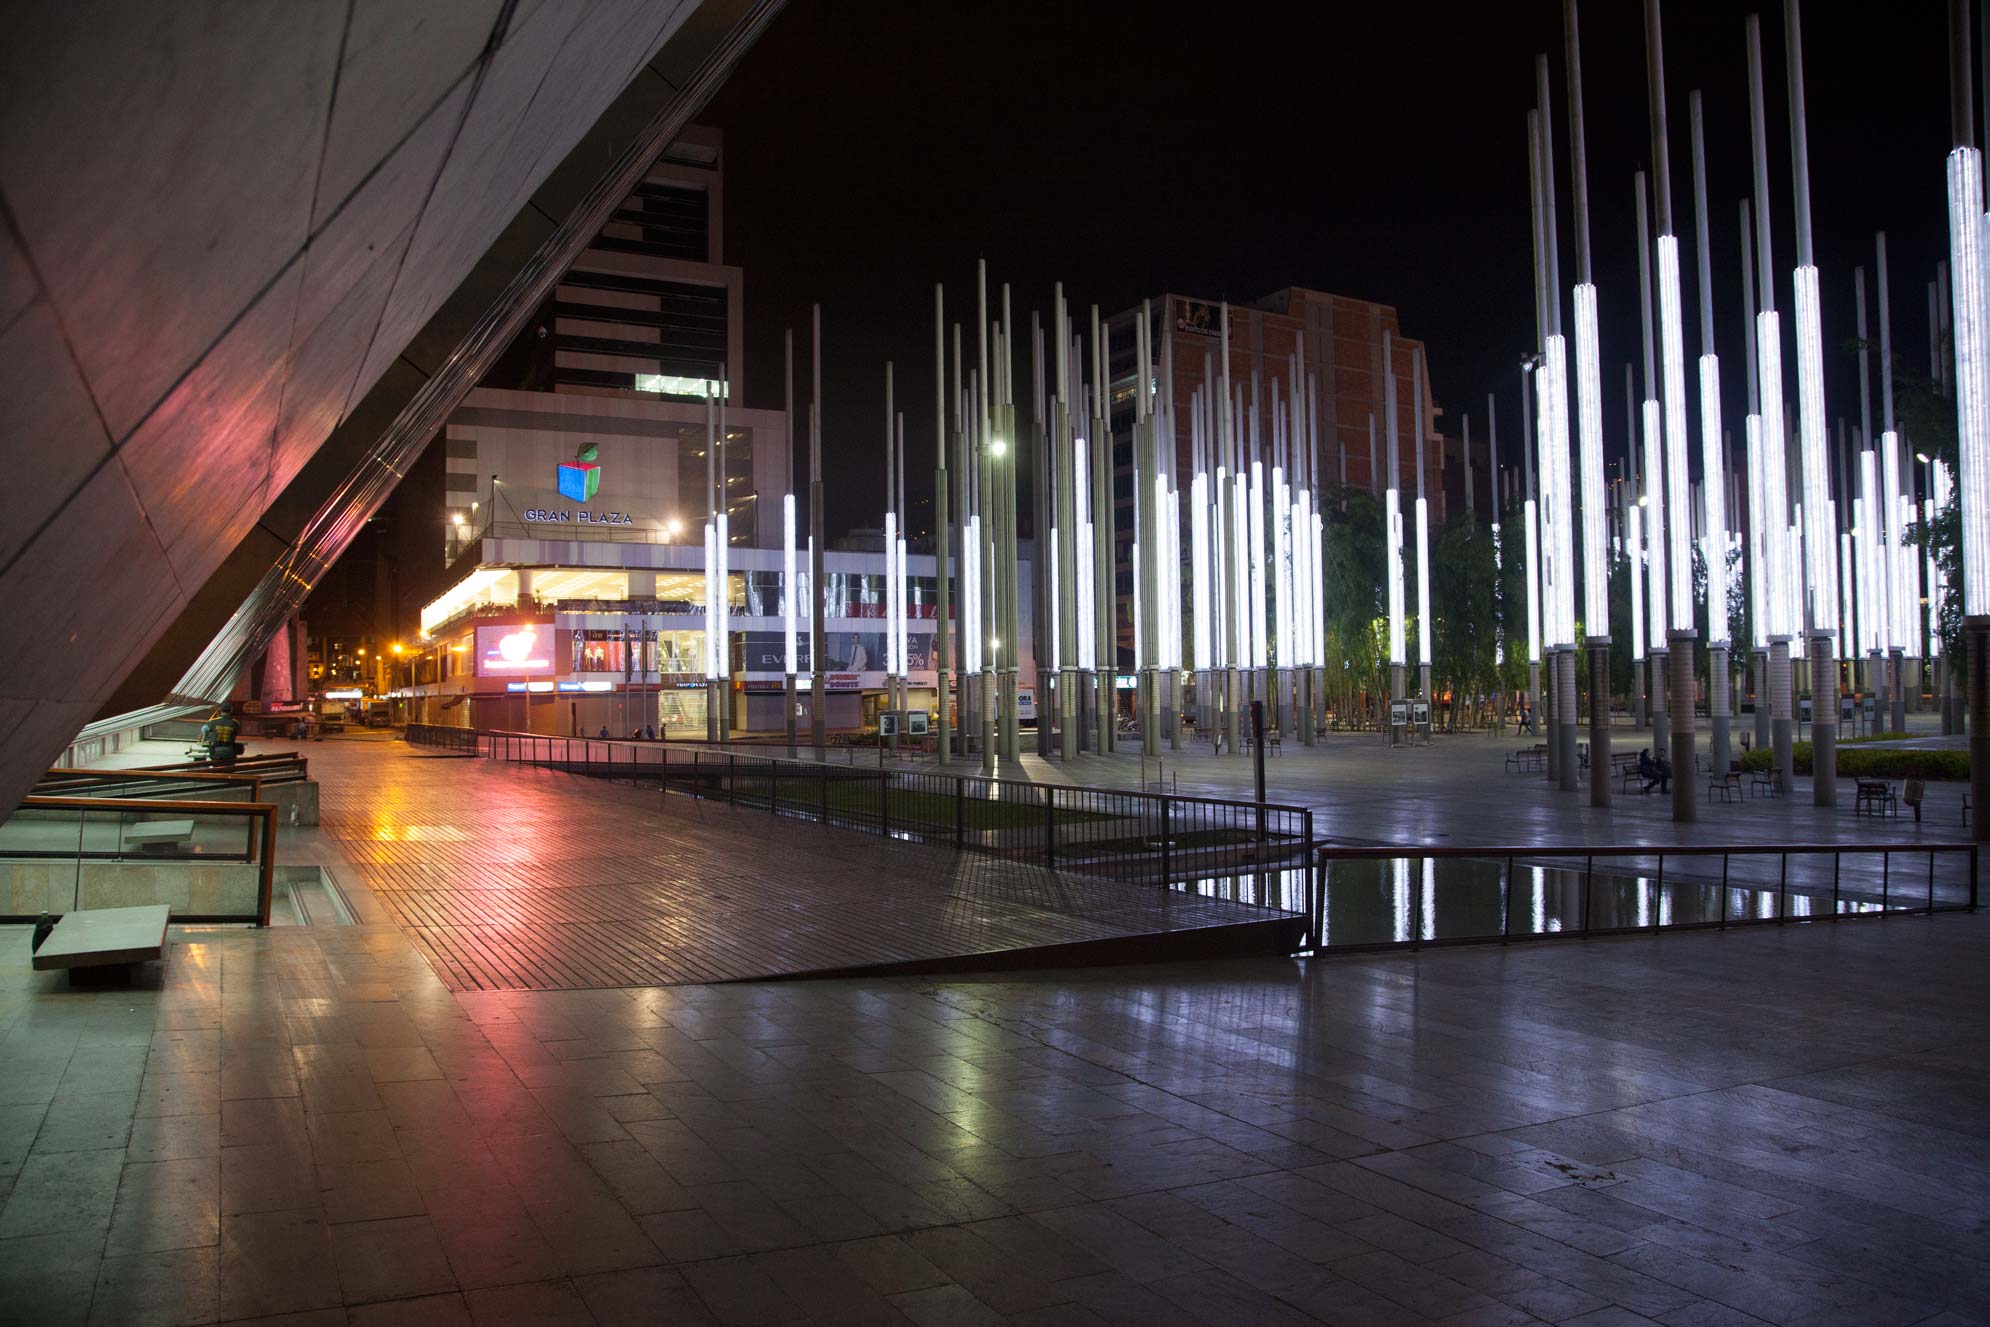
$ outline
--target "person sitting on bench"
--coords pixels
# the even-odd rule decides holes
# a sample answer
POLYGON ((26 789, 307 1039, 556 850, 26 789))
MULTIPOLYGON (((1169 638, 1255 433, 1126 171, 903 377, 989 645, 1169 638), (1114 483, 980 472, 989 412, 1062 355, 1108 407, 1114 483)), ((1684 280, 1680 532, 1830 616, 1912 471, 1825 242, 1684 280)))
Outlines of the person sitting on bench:
POLYGON ((1645 780, 1643 791, 1648 794, 1655 785, 1662 792, 1669 791, 1670 765, 1662 759, 1653 760, 1648 748, 1640 750, 1637 763, 1638 774, 1645 780))
POLYGON ((202 742, 207 744, 209 759, 216 768, 231 770, 242 752, 242 746, 239 740, 241 730, 240 725, 233 715, 231 703, 223 702, 218 713, 204 724, 201 731, 202 742))

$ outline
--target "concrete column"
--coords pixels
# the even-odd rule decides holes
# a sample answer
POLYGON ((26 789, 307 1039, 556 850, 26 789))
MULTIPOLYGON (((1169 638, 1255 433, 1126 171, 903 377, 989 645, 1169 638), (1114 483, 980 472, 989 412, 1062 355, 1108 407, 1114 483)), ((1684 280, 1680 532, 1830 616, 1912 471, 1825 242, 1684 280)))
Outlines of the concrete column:
POLYGON ((1651 670, 1651 717, 1653 733, 1653 747, 1655 758, 1670 759, 1671 732, 1668 722, 1669 698, 1671 679, 1669 671, 1669 651, 1655 647, 1648 652, 1648 663, 1651 670))
POLYGON ((630 600, 654 600, 656 593, 656 574, 654 570, 630 569, 626 575, 625 597, 630 600))
POLYGON ((1611 744, 1609 698, 1609 638, 1590 637, 1588 641, 1591 707, 1590 726, 1590 758, 1591 806, 1608 807, 1611 803, 1612 791, 1609 777, 1611 744))
POLYGON ((1645 675, 1646 664, 1643 659, 1633 660, 1632 709, 1634 727, 1641 731, 1645 728, 1647 721, 1647 713, 1645 675))
POLYGON ((1732 759, 1731 747, 1732 679, 1729 663, 1729 651, 1727 646, 1710 647, 1710 713, 1712 732, 1711 759, 1714 773, 1723 773, 1729 769, 1732 759))
POLYGON ((1694 713, 1694 632, 1687 630, 1670 632, 1668 702, 1670 707, 1672 738, 1671 746, 1673 809, 1674 821, 1687 822, 1696 820, 1698 803, 1695 784, 1694 756, 1696 747, 1694 713))
POLYGON ((1772 638, 1769 657, 1769 676, 1772 740, 1778 790, 1787 795, 1793 787, 1793 756, 1794 734, 1793 673, 1789 639, 1785 637, 1772 638))
POLYGON ((1559 787, 1565 791, 1576 791, 1579 775, 1578 738, 1578 716, 1575 648, 1566 644, 1555 651, 1555 664, 1557 684, 1557 740, 1559 748, 1559 787))
POLYGON ((516 606, 523 611, 529 611, 535 608, 534 593, 535 568, 518 568, 516 571, 517 585, 516 606))
POLYGON ((1833 657, 1835 644, 1831 634, 1819 632, 1810 638, 1811 685, 1813 702, 1812 728, 1814 805, 1829 807, 1837 805, 1836 752, 1839 683, 1837 666, 1833 657))
POLYGON ((1771 708, 1770 655, 1763 651, 1755 651, 1753 655, 1755 705, 1754 716, 1754 741, 1758 749, 1770 749, 1772 744, 1771 727, 1771 708))
POLYGON ((1890 705, 1890 730, 1895 731, 1905 731, 1907 667, 1903 649, 1896 648, 1891 652, 1889 674, 1891 684, 1890 705))
POLYGON ((1974 842, 1990 841, 1990 616, 1969 616, 1964 619, 1967 657, 1967 734, 1970 759, 1971 813, 1970 835, 1974 842))

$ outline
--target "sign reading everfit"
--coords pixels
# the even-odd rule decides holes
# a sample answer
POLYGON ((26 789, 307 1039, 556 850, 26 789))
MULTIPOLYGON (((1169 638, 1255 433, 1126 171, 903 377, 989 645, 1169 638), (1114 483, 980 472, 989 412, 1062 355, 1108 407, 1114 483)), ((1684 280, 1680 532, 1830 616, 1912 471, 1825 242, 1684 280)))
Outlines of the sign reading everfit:
MULTIPOLYGON (((556 487, 561 496, 578 503, 591 502, 598 492, 602 475, 598 444, 586 443, 577 450, 574 461, 559 464, 556 469, 556 487)), ((560 523, 604 525, 631 525, 635 522, 629 514, 620 512, 599 512, 530 508, 522 514, 527 523, 560 523)))

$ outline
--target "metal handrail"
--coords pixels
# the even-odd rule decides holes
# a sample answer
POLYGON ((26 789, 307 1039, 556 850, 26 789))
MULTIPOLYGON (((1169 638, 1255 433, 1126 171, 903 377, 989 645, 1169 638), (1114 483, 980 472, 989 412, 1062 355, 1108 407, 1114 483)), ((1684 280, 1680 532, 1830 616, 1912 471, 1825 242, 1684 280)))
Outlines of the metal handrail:
MULTIPOLYGON (((1308 891, 1308 943, 1313 950, 1353 951, 1697 929, 1790 922, 1790 857, 1831 856, 1829 911, 1799 913, 1795 920, 1810 921, 1946 911, 1975 911, 1979 905, 1979 844, 1953 841, 1873 845, 1835 843, 1647 845, 1408 846, 1325 844, 1315 848, 1308 891), (1321 927, 1328 908, 1329 870, 1334 862, 1461 859, 1505 863, 1499 878, 1500 931, 1453 937, 1425 936, 1421 890, 1411 890, 1413 918, 1408 938, 1335 944, 1321 927), (1666 921, 1656 905, 1649 925, 1597 927, 1594 893, 1598 859, 1656 860, 1654 905, 1664 899, 1666 857, 1720 858, 1719 917, 1666 921), (1578 925, 1572 928, 1515 931, 1512 926, 1515 866, 1555 862, 1581 862, 1578 925), (1731 896, 1737 892, 1767 895, 1769 890, 1733 880, 1729 867, 1734 858, 1778 858, 1774 913, 1767 916, 1736 915, 1730 909, 1731 896), (1843 857, 1880 857, 1880 889, 1876 907, 1844 909, 1843 857), (1914 908, 1896 907, 1892 881, 1894 856, 1927 857, 1925 902, 1914 908), (1963 855, 1967 863, 1967 902, 1941 903, 1937 897, 1935 861, 1942 855, 1963 855)), ((1798 897, 1823 899, 1825 895, 1798 889, 1798 897)), ((1852 902, 1872 902, 1869 896, 1854 894, 1852 902)), ((1608 871, 1607 878, 1619 880, 1622 874, 1608 871)), ((1692 878, 1696 888, 1711 882, 1692 878)))
MULTIPOLYGON (((122 847, 109 852, 78 849, 74 852, 13 851, 0 853, 0 859, 72 859, 78 861, 142 861, 153 863, 179 861, 259 863, 257 905, 254 917, 240 914, 182 914, 172 920, 182 923, 213 923, 248 922, 261 928, 269 925, 273 891, 276 825, 279 808, 271 802, 231 803, 177 799, 103 799, 83 797, 30 796, 22 800, 19 810, 75 811, 85 818, 91 811, 121 815, 178 812, 192 815, 238 817, 251 821, 242 853, 201 854, 197 857, 160 858, 127 851, 122 847)), ((0 915, 0 924, 24 924, 37 920, 31 915, 0 915)))
POLYGON ((481 751, 489 757, 615 778, 655 779, 667 795, 673 783, 699 793, 824 824, 929 842, 1118 879, 1210 893, 1300 913, 1304 907, 1266 901, 1290 892, 1284 878, 1295 870, 1303 882, 1313 841, 1310 807, 1130 790, 1021 782, 961 773, 831 764, 686 744, 489 730, 477 734, 481 751), (834 789, 873 788, 854 797, 834 789))

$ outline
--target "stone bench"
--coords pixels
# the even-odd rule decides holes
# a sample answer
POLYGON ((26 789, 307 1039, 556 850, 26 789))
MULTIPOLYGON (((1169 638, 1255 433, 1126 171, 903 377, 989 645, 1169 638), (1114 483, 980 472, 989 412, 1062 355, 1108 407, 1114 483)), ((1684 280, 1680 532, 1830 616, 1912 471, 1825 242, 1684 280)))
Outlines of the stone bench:
POLYGON ((155 851, 190 843, 194 832, 193 818, 175 818, 142 821, 127 827, 123 833, 123 840, 126 845, 149 851, 155 851))
POLYGON ((170 910, 165 904, 69 912, 63 916, 33 953, 32 966, 36 971, 127 964, 156 960, 163 955, 170 910))

